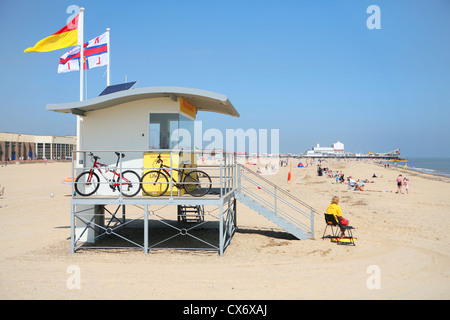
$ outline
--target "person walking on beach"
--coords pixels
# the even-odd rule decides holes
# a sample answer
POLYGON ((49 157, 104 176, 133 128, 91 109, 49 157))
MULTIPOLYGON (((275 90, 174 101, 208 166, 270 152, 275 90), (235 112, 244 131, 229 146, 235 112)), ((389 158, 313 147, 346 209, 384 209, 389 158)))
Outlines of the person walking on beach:
POLYGON ((400 194, 404 193, 402 191, 402 176, 400 173, 399 176, 397 178, 397 185, 398 189, 396 193, 402 193, 400 194))
POLYGON ((409 181, 407 177, 406 176, 403 180, 403 184, 405 188, 406 194, 410 193, 409 192, 409 188, 408 181, 409 181))
MULTIPOLYGON (((348 220, 344 219, 341 213, 341 207, 338 205, 339 201, 339 197, 335 196, 333 196, 330 204, 327 209, 327 214, 331 214, 333 215, 338 219, 337 217, 339 217, 341 221, 342 225, 347 226, 349 222, 348 220)), ((345 235, 345 230, 343 229, 341 229, 341 233, 340 238, 343 238, 345 235)))

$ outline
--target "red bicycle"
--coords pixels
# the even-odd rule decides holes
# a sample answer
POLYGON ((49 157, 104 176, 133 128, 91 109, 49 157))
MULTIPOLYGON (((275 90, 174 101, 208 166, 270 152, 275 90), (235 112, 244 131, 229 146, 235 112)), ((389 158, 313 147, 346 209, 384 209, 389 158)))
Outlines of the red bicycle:
POLYGON ((116 171, 119 164, 120 157, 124 158, 126 156, 122 153, 115 152, 117 156, 117 161, 116 165, 113 169, 107 165, 97 162, 101 158, 90 153, 88 155, 90 156, 94 166, 88 171, 83 172, 76 178, 75 185, 75 191, 82 196, 91 196, 97 191, 100 185, 100 180, 99 176, 95 171, 99 172, 108 183, 110 188, 114 191, 119 190, 125 197, 133 197, 141 190, 140 178, 138 174, 131 170, 122 171, 122 175, 116 171), (109 177, 105 174, 109 172, 113 174, 112 178, 107 178, 109 177))

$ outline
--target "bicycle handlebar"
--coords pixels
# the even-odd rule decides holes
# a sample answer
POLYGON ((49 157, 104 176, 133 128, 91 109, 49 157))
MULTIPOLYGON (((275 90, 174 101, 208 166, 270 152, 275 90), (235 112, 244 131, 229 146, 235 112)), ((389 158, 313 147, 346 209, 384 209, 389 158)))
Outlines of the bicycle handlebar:
POLYGON ((97 156, 96 156, 91 152, 87 154, 91 157, 91 159, 92 162, 99 160, 101 158, 97 156), (93 161, 92 160, 93 158, 95 160, 93 161))
MULTIPOLYGON (((99 156, 95 156, 92 152, 90 152, 87 154, 91 157, 91 161, 93 157, 94 160, 99 160, 100 158, 99 156)), ((120 157, 124 158, 125 156, 125 154, 123 153, 115 152, 116 156, 117 154, 118 160, 120 157)))

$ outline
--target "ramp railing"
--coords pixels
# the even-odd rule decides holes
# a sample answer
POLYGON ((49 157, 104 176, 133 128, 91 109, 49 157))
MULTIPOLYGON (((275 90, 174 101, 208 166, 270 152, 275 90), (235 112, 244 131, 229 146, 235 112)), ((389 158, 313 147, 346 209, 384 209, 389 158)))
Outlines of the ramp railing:
POLYGON ((319 213, 315 209, 306 203, 262 176, 243 165, 238 164, 237 175, 237 183, 236 198, 251 208, 286 230, 298 238, 303 239, 314 237, 314 215, 319 213))

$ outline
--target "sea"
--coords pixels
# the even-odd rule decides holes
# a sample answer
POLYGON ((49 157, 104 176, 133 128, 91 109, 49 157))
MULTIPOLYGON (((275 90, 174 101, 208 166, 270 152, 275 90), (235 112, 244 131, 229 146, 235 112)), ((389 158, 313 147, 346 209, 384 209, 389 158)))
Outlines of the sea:
POLYGON ((409 169, 425 173, 440 175, 450 177, 450 158, 418 158, 420 157, 415 158, 411 158, 407 157, 407 162, 390 162, 390 166, 397 166, 403 168, 406 163, 406 168, 409 169))

